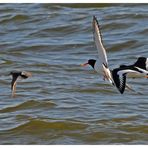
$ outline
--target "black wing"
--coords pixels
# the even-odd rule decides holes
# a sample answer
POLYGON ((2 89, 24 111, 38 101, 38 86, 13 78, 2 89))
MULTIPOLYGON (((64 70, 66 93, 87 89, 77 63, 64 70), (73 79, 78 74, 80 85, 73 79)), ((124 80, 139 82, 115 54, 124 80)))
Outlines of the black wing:
POLYGON ((16 86, 16 81, 18 77, 18 75, 12 75, 11 88, 12 91, 14 91, 16 86))
POLYGON ((117 73, 121 70, 119 69, 115 69, 112 71, 112 75, 115 85, 120 92, 122 94, 123 94, 125 89, 126 83, 126 73, 119 73, 121 74, 117 73))
POLYGON ((16 82, 18 77, 20 76, 21 72, 17 71, 12 71, 11 70, 10 75, 12 75, 11 88, 12 91, 14 92, 16 88, 16 82))

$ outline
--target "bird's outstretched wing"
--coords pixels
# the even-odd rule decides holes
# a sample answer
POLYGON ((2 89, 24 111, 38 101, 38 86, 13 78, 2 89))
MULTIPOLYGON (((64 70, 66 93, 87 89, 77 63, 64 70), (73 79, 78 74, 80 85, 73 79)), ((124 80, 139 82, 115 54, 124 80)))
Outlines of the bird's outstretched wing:
POLYGON ((112 71, 112 75, 114 82, 115 85, 121 94, 123 94, 125 89, 126 83, 126 73, 123 73, 125 72, 119 69, 115 69, 112 71))
POLYGON ((19 75, 13 75, 12 78, 11 84, 12 96, 15 92, 16 88, 16 83, 18 76, 19 75))
POLYGON ((96 47, 98 52, 98 56, 100 63, 106 65, 104 66, 108 67, 108 63, 106 51, 103 44, 101 32, 99 26, 99 24, 95 16, 93 16, 93 34, 96 47))

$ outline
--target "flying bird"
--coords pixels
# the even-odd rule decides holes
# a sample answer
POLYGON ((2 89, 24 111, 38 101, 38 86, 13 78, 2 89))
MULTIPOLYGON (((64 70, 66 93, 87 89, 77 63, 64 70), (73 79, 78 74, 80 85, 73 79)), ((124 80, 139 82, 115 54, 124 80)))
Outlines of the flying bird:
POLYGON ((16 95, 15 94, 17 81, 18 78, 24 79, 28 79, 27 78, 32 76, 32 73, 31 72, 21 71, 11 71, 10 74, 12 77, 11 86, 12 96, 16 95))
POLYGON ((140 74, 147 78, 148 78, 148 58, 143 57, 139 57, 135 63, 131 65, 120 65, 120 67, 112 70, 112 75, 114 82, 114 83, 119 91, 120 91, 121 94, 123 94, 125 89, 126 83, 126 75, 129 73, 135 73, 140 74))
POLYGON ((90 59, 87 61, 88 62, 80 65, 83 66, 89 65, 92 66, 93 69, 98 72, 103 74, 104 80, 108 80, 112 85, 116 86, 120 93, 123 94, 126 86, 130 90, 134 91, 126 82, 126 75, 129 73, 134 73, 143 74, 146 78, 148 74, 148 59, 144 57, 139 57, 135 64, 131 65, 122 65, 118 68, 111 70, 109 69, 109 65, 108 63, 106 51, 104 46, 103 43, 102 37, 100 29, 99 24, 96 17, 94 15, 93 20, 93 34, 94 40, 98 53, 98 60, 92 59, 90 59))
POLYGON ((109 69, 107 57, 106 51, 104 46, 103 43, 101 32, 99 26, 99 24, 95 16, 94 15, 92 24, 93 28, 93 35, 95 43, 98 53, 98 60, 90 59, 89 59, 87 63, 83 64, 80 65, 82 66, 91 65, 95 71, 100 72, 102 73, 104 77, 104 78, 102 79, 107 80, 112 84, 114 83, 111 75, 111 71, 109 69))

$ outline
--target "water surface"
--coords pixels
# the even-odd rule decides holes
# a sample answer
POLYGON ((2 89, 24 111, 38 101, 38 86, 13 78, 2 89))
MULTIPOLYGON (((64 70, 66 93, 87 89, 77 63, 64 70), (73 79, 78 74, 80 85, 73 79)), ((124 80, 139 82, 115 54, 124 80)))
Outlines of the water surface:
POLYGON ((107 51, 110 67, 114 68, 121 64, 126 64, 133 63, 139 55, 148 57, 147 47, 148 25, 148 4, 0 4, 0 65, 1 69, 0 86, 0 144, 148 144, 148 100, 147 96, 148 88, 147 89, 148 80, 143 78, 128 79, 128 83, 138 92, 141 92, 141 94, 126 90, 122 96, 113 86, 102 80, 102 76, 94 72, 91 67, 83 68, 79 65, 91 58, 97 58, 97 51, 94 45, 92 31, 92 18, 94 14, 98 19, 102 30, 103 40, 107 51), (12 70, 25 70, 33 73, 33 77, 18 82, 16 97, 12 99, 10 87, 11 78, 7 74, 12 70))

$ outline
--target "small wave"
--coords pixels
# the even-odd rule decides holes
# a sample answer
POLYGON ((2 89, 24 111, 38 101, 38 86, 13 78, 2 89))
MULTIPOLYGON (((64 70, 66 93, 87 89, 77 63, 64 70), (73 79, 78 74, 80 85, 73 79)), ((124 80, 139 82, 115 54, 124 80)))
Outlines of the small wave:
POLYGON ((17 21, 20 20, 25 20, 29 19, 29 16, 22 14, 17 14, 19 15, 14 15, 16 16, 12 17, 12 19, 17 21))
POLYGON ((74 33, 80 31, 80 26, 78 25, 58 25, 60 24, 56 25, 56 24, 53 26, 51 26, 47 28, 43 28, 34 32, 29 34, 29 36, 34 37, 43 37, 47 36, 48 37, 53 36, 51 37, 56 36, 54 37, 60 36, 65 37, 74 33))
POLYGON ((48 33, 56 32, 65 33, 66 34, 71 32, 72 33, 73 33, 78 30, 79 26, 75 25, 76 26, 72 25, 66 25, 62 26, 59 26, 51 28, 47 28, 40 31, 48 33))
POLYGON ((135 20, 139 19, 139 21, 142 19, 146 19, 147 17, 148 16, 144 14, 146 13, 141 14, 137 14, 139 13, 133 15, 133 19, 137 19, 135 20))
POLYGON ((42 120, 37 119, 33 119, 26 123, 18 126, 14 128, 9 130, 9 132, 19 132, 21 131, 26 133, 30 133, 30 134, 43 132, 47 131, 51 129, 52 130, 58 130, 62 131, 71 130, 79 130, 87 128, 87 125, 79 122, 69 121, 60 121, 50 122, 42 120))
POLYGON ((103 27, 103 29, 116 30, 125 29, 129 28, 134 24, 132 23, 128 24, 128 23, 114 22, 112 22, 105 24, 103 27))
POLYGON ((14 21, 14 22, 17 21, 24 21, 29 19, 29 16, 22 14, 18 14, 16 15, 7 17, 1 20, 0 19, 0 23, 8 23, 14 21))
POLYGON ((120 129, 121 130, 132 133, 139 133, 144 134, 148 134, 148 126, 146 125, 124 125, 126 126, 121 126, 120 129))
POLYGON ((7 62, 3 60, 0 60, 0 64, 3 64, 7 62))
POLYGON ((147 36, 148 34, 148 29, 147 28, 143 29, 143 30, 138 32, 138 34, 145 35, 147 36))
POLYGON ((93 88, 94 89, 90 88, 85 88, 83 89, 79 90, 81 89, 73 90, 71 91, 75 91, 86 94, 86 93, 89 94, 101 93, 104 94, 112 94, 115 92, 113 90, 107 89, 104 90, 104 88, 97 88, 99 89, 93 88))
POLYGON ((84 3, 86 4, 62 4, 59 6, 63 6, 69 8, 83 8, 81 9, 88 8, 97 8, 110 7, 114 6, 115 5, 111 4, 107 3, 109 4, 105 3, 107 4, 103 3, 102 4, 100 3, 101 4, 97 3, 92 4, 88 3, 84 3))
POLYGON ((40 101, 30 100, 28 101, 27 101, 15 106, 5 108, 0 110, 0 113, 14 112, 20 110, 32 109, 45 108, 49 108, 55 105, 56 104, 50 101, 40 101))
POLYGON ((127 41, 117 44, 118 45, 114 45, 108 49, 110 50, 108 51, 116 51, 120 50, 120 51, 124 49, 131 48, 136 48, 134 47, 138 46, 138 41, 136 40, 129 40, 131 41, 127 41))
POLYGON ((113 118, 112 121, 117 123, 121 123, 119 122, 124 123, 131 121, 135 121, 137 120, 142 116, 129 116, 131 117, 119 118, 113 118))

